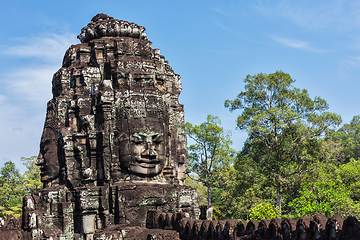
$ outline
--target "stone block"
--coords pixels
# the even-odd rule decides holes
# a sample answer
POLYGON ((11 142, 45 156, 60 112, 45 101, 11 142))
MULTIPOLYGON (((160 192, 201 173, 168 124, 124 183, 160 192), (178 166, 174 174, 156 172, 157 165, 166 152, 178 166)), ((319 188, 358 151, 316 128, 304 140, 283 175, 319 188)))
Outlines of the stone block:
POLYGON ((95 226, 96 215, 94 214, 87 214, 82 216, 83 230, 84 233, 86 234, 90 234, 94 233, 96 229, 95 226))

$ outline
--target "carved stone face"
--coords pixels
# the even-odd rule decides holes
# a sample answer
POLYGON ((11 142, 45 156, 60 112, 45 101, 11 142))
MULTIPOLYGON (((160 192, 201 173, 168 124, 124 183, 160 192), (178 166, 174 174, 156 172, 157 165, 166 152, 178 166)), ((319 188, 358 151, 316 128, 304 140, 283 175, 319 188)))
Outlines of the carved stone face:
POLYGON ((58 151, 57 143, 57 139, 55 135, 54 130, 50 128, 44 128, 44 129, 41 140, 40 147, 40 152, 36 161, 36 165, 41 166, 40 171, 41 169, 41 181, 44 182, 49 182, 55 179, 59 176, 60 171, 60 167, 58 158, 57 149, 58 151))
MULTIPOLYGON (((166 148, 166 135, 167 131, 165 129, 164 124, 157 121, 152 121, 151 123, 143 121, 137 121, 137 127, 131 128, 127 131, 120 132, 119 143, 119 155, 121 168, 128 171, 128 172, 144 176, 153 176, 159 174, 162 170, 165 164, 166 148)), ((130 122, 132 119, 129 119, 130 122)))

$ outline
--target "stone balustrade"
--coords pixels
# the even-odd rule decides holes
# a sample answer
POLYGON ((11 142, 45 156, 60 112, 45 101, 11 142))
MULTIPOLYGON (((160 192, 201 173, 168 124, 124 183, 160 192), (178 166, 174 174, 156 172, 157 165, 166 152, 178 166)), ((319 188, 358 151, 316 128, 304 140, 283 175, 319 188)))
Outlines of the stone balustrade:
POLYGON ((340 215, 335 215, 327 219, 324 215, 319 214, 312 217, 303 217, 298 220, 287 218, 282 220, 277 218, 269 220, 265 218, 259 222, 252 220, 247 222, 234 219, 222 220, 197 220, 188 218, 185 213, 163 213, 157 210, 150 210, 148 214, 146 227, 151 229, 158 228, 168 230, 175 230, 180 234, 180 238, 184 240, 193 240, 197 239, 208 240, 222 240, 241 239, 264 240, 268 239, 289 240, 341 240, 360 239, 360 222, 353 216, 348 217, 344 220, 340 215))

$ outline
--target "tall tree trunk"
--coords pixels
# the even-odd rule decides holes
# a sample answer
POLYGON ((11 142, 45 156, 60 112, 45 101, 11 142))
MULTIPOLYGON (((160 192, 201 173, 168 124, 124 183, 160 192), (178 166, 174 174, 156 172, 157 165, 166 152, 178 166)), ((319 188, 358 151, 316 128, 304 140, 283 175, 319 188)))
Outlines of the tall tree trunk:
POLYGON ((207 186, 208 198, 208 205, 211 205, 211 190, 210 185, 207 186))
POLYGON ((277 180, 276 189, 276 197, 277 199, 276 204, 279 208, 279 213, 281 216, 281 193, 280 182, 281 181, 277 180))

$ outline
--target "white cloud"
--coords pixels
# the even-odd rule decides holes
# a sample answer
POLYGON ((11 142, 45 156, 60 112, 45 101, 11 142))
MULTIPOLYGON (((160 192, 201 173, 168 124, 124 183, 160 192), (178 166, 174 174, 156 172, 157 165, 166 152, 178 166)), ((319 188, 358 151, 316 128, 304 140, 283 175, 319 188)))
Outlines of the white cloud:
POLYGON ((0 167, 6 160, 12 160, 23 172, 24 168, 20 162, 20 157, 29 157, 33 155, 37 155, 39 150, 39 142, 44 122, 46 110, 46 102, 52 98, 51 85, 53 74, 61 67, 63 56, 67 48, 76 41, 75 34, 54 34, 44 37, 38 36, 33 38, 21 39, 19 44, 7 47, 0 53, 3 55, 10 55, 16 58, 17 64, 14 64, 14 68, 1 68, 1 75, 0 82, 2 86, 0 98, 0 110, 1 114, 0 123, 0 160, 0 167), (31 65, 26 61, 22 61, 19 66, 18 61, 25 58, 31 58, 31 65))
POLYGON ((3 54, 6 54, 14 56, 22 57, 39 58, 43 60, 59 63, 59 59, 62 59, 65 51, 70 45, 75 43, 76 39, 76 34, 66 34, 62 35, 56 34, 52 34, 52 35, 44 37, 39 36, 34 38, 28 38, 20 39, 20 41, 25 43, 18 45, 9 47, 3 51, 3 54))
POLYGON ((8 47, 1 53, 4 54, 19 58, 32 58, 32 66, 26 66, 15 69, 7 69, 2 71, 3 75, 1 80, 2 84, 7 91, 7 96, 11 96, 11 99, 24 100, 23 104, 45 104, 51 97, 51 84, 53 75, 61 66, 64 54, 67 48, 76 41, 75 34, 68 33, 62 35, 56 34, 48 35, 45 37, 39 36, 32 38, 21 39, 20 44, 8 47))
POLYGON ((309 43, 304 41, 291 39, 276 37, 277 36, 273 37, 274 40, 286 46, 294 48, 303 49, 308 49, 309 47, 309 43))
POLYGON ((29 112, 26 106, 21 104, 21 105, 11 103, 7 97, 0 95, 0 110, 1 114, 0 123, 0 167, 7 161, 12 160, 23 172, 24 168, 20 162, 20 157, 27 157, 38 154, 39 148, 39 139, 41 135, 41 129, 43 125, 44 114, 46 110, 44 105, 43 111, 33 112, 29 112))
POLYGON ((345 62, 344 65, 355 67, 360 67, 360 56, 349 56, 345 62))
POLYGON ((52 95, 51 90, 52 75, 59 69, 59 65, 48 65, 46 66, 41 66, 34 68, 25 68, 19 69, 10 74, 6 75, 5 78, 6 90, 7 88, 9 94, 15 99, 25 100, 24 104, 40 104, 46 102, 51 99, 52 95))
POLYGON ((295 48, 298 49, 305 50, 313 52, 324 52, 324 50, 319 49, 311 47, 309 43, 301 40, 292 39, 273 36, 272 39, 277 42, 287 47, 295 48))

